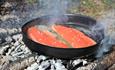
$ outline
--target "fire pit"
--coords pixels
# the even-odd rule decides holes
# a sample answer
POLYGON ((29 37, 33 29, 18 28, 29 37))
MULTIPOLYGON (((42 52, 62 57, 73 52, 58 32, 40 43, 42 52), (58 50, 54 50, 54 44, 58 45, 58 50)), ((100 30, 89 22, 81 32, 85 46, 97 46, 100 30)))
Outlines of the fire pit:
MULTIPOLYGON (((49 47, 51 46, 41 44, 34 41, 29 38, 27 32, 29 28, 35 26, 40 25, 40 23, 44 21, 44 22, 48 23, 48 20, 44 19, 41 19, 45 17, 46 18, 48 17, 46 16, 40 17, 31 21, 27 22, 22 28, 23 36, 23 40, 26 45, 33 51, 38 52, 40 54, 42 54, 55 57, 57 58, 70 59, 79 57, 86 56, 95 55, 98 48, 100 44, 100 42, 102 39, 100 36, 100 35, 94 33, 96 32, 91 30, 94 25, 96 25, 96 20, 93 19, 89 17, 80 15, 67 15, 68 17, 68 21, 66 22, 72 22, 75 24, 63 24, 61 25, 69 26, 73 28, 77 28, 81 31, 83 32, 88 36, 93 39, 96 43, 97 44, 84 48, 63 48, 49 47), (87 32, 88 30, 88 34, 87 32)), ((101 31, 101 35, 103 35, 103 31, 104 30, 99 30, 99 32, 101 31)), ((98 34, 98 31, 96 31, 97 32, 98 34)))

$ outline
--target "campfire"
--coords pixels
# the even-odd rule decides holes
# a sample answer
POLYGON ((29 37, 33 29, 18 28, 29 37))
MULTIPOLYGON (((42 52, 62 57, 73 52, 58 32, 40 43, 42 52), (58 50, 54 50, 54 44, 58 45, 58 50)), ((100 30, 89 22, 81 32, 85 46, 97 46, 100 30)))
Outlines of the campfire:
MULTIPOLYGON (((70 58, 72 59, 73 58, 80 56, 81 58, 82 56, 86 56, 87 55, 88 56, 88 55, 91 55, 95 53, 96 54, 97 48, 99 47, 99 44, 101 40, 101 38, 99 38, 99 35, 97 34, 96 35, 93 35, 94 32, 91 31, 91 28, 95 25, 96 25, 96 21, 91 18, 85 16, 81 16, 81 15, 68 15, 69 19, 67 22, 63 22, 63 24, 53 24, 49 26, 48 25, 46 25, 46 23, 48 23, 48 21, 45 19, 45 20, 42 20, 43 19, 37 18, 37 19, 31 21, 31 22, 29 22, 22 27, 22 31, 23 31, 23 40, 25 43, 29 48, 32 49, 33 51, 37 51, 38 53, 41 53, 46 55, 54 56, 59 58, 65 58, 65 59, 69 59, 70 58), (39 34, 40 32, 38 34, 34 34, 38 32, 37 26, 39 27, 39 30, 41 27, 42 31, 44 31, 46 34, 48 34, 48 35, 46 35, 46 37, 45 36, 40 36, 44 34, 39 34), (63 34, 61 34, 61 36, 59 34, 57 35, 57 33, 55 32, 56 30, 54 28, 56 28, 56 27, 60 27, 60 28, 66 28, 65 31, 61 32, 62 30, 64 30, 64 29, 61 29, 61 30, 57 29, 58 31, 60 31, 60 33, 63 33, 63 34), (79 34, 78 37, 75 40, 76 41, 75 43, 72 41, 74 39, 71 37, 76 36, 78 34, 79 34), (55 35, 56 36, 55 38, 54 37, 52 38, 52 37, 48 38, 49 36, 48 36, 50 34, 51 37, 51 33, 54 33, 55 35), (90 41, 86 43, 84 42, 85 40, 84 39, 87 39, 87 41, 90 41), (42 38, 39 37, 43 37, 43 42, 41 41, 42 38), (80 45, 80 43, 84 42, 84 44, 80 45), (81 30, 82 32, 79 31, 75 29, 77 29, 81 30), (69 32, 73 32, 73 36, 71 36, 72 35, 72 33, 69 33, 69 32), (48 43, 49 41, 53 41, 51 43, 48 43), (96 38, 96 36, 99 38, 99 39, 95 39, 96 38), (77 41, 77 39, 80 39, 80 41, 77 41), (47 30, 50 30, 50 32, 48 32, 47 30), (58 38, 58 40, 56 40, 56 37, 58 38), (70 34, 70 38, 68 38, 69 37, 69 34, 70 34), (53 28, 51 31, 51 27, 53 28), (83 31, 85 34, 82 33, 83 31), (87 34, 87 36, 84 35, 87 34), (54 42, 57 42, 57 43, 54 43, 54 42), (53 29, 55 30, 54 32, 53 29), (63 36, 65 35, 66 37, 63 36), (92 40, 94 39, 95 41, 92 40), (73 24, 72 22, 74 22, 73 24), (40 23, 42 23, 41 25, 40 23), (30 31, 28 31, 29 29, 30 31), (64 32, 66 32, 65 34, 64 32), (76 33, 75 35, 74 33, 76 33), (89 36, 88 38, 87 36, 89 36), (82 37, 84 37, 83 39, 82 37), (46 42, 44 40, 46 40, 46 42), (85 54, 84 52, 86 52, 85 54), (68 31, 68 34, 67 34, 68 31), (81 37, 81 40, 80 37, 81 37), (45 22, 43 23, 43 22, 45 22), (70 30, 70 29, 72 29, 70 30), (72 30, 74 30, 72 31, 72 30), (81 36, 81 35, 83 35, 81 36), (29 37, 29 36, 31 36, 29 37), (36 36, 34 37, 34 36, 36 36), (90 37, 92 37, 90 38, 90 37), (59 41, 59 40, 61 40, 59 41), (97 41, 95 42, 95 41, 97 41), (56 47, 56 46, 58 46, 56 47), (44 50, 46 50, 44 51, 44 50), (39 25, 38 25, 39 24, 39 25), (45 25, 44 24, 45 24, 45 25), (35 27, 36 26, 36 27, 35 27), (50 29, 49 28, 50 28, 50 29), (33 31, 33 32, 32 32, 33 31), (57 36, 56 35, 57 35, 57 36), (68 37, 67 36, 68 36, 68 37), (48 38, 48 39, 47 39, 48 38), (92 39, 91 38, 92 38, 92 39), (38 39, 38 40, 37 39, 38 39), (65 40, 66 39, 66 40, 65 40), (100 39, 100 40, 99 40, 100 39), (53 43, 54 43, 54 44, 53 43), (51 45, 51 46, 50 45, 51 45), (49 46, 50 46, 50 47, 49 46)), ((101 36, 103 35, 103 32, 102 32, 101 36)), ((54 36, 53 34, 52 36, 54 36)), ((101 31, 103 31, 101 30, 101 31)))
MULTIPOLYGON (((49 2, 46 2, 46 0, 40 0, 39 7, 38 6, 37 4, 31 5, 29 5, 24 2, 20 2, 21 4, 22 5, 12 2, 6 2, 0 3, 0 7, 1 5, 2 7, 2 15, 0 15, 0 70, 114 70, 115 68, 115 47, 114 49, 115 41, 115 20, 114 22, 115 17, 115 13, 111 11, 105 15, 100 19, 95 19, 85 15, 77 14, 70 14, 66 13, 68 6, 72 3, 65 0, 64 0, 60 3, 61 0, 49 0, 49 2), (40 32, 43 34, 42 40, 40 43, 40 38, 39 40, 40 34, 37 33, 40 32), (80 39, 80 44, 78 41, 73 41, 72 36, 75 36, 75 39, 80 39), (38 10, 35 9, 41 7, 41 3, 43 7, 43 8, 38 10), (50 3, 50 7, 46 5, 50 3), (44 5, 46 7, 48 8, 44 9, 44 5), (53 42, 54 41, 57 43, 52 44, 53 42), (47 38, 46 40, 46 36, 47 34, 47 38), (55 7, 51 7, 54 6, 55 4, 55 7), (31 9, 32 11, 29 10, 31 9), (45 41, 44 39, 45 36, 45 41), (85 43, 84 45, 82 44, 85 43), (74 46, 77 45, 79 46, 74 46)), ((1 11, 1 7, 0 8, 1 11)))

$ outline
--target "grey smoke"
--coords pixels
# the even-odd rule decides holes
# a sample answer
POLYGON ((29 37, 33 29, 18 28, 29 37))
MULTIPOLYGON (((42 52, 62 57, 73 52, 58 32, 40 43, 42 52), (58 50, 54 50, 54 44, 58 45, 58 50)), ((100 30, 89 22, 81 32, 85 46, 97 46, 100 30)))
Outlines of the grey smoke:
MULTIPOLYGON (((97 24, 94 28, 95 30, 98 29, 96 30, 104 29, 104 37, 102 41, 101 40, 101 44, 97 52, 97 56, 95 57, 100 57, 105 53, 109 51, 112 47, 114 44, 115 46, 115 10, 110 10, 112 11, 107 12, 103 15, 101 19, 99 19, 97 24)), ((99 33, 98 32, 98 34, 99 34, 99 33)))
POLYGON ((66 14, 67 14, 67 10, 71 2, 71 0, 46 0, 48 1, 44 0, 40 0, 40 4, 44 7, 42 9, 44 10, 42 12, 47 15, 50 17, 48 17, 49 21, 50 24, 58 22, 61 22, 63 20, 67 20, 67 16, 63 15, 66 14), (61 19, 62 19, 62 20, 61 21, 61 19))

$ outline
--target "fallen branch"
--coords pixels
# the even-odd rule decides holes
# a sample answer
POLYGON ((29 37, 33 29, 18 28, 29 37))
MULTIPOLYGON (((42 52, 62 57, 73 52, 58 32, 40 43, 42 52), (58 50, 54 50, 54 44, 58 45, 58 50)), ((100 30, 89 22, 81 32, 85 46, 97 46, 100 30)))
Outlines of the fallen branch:
MULTIPOLYGON (((97 60, 90 64, 86 66, 78 68, 77 70, 106 70, 107 69, 114 64, 115 64, 115 51, 115 47, 113 47, 113 51, 109 54, 107 55, 103 58, 99 60, 97 60)), ((112 67, 113 69, 115 65, 112 67)))

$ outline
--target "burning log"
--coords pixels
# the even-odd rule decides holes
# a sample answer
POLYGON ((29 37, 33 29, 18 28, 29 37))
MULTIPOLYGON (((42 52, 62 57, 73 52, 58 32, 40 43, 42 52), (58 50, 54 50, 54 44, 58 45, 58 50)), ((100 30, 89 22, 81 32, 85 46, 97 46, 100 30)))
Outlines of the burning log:
POLYGON ((96 68, 98 70, 103 70, 107 69, 115 63, 115 48, 113 46, 113 51, 105 57, 100 61, 99 60, 99 64, 98 62, 96 68))
POLYGON ((102 59, 97 60, 90 64, 84 67, 81 67, 76 70, 105 70, 108 69, 108 68, 110 69, 113 69, 114 68, 114 65, 113 64, 115 64, 115 47, 113 47, 113 51, 111 53, 103 57, 102 59), (111 68, 109 68, 110 66, 111 68), (112 65, 113 65, 113 66, 112 65), (111 66, 112 66, 112 67, 111 66))
POLYGON ((114 70, 115 68, 115 64, 114 64, 107 70, 114 70))

